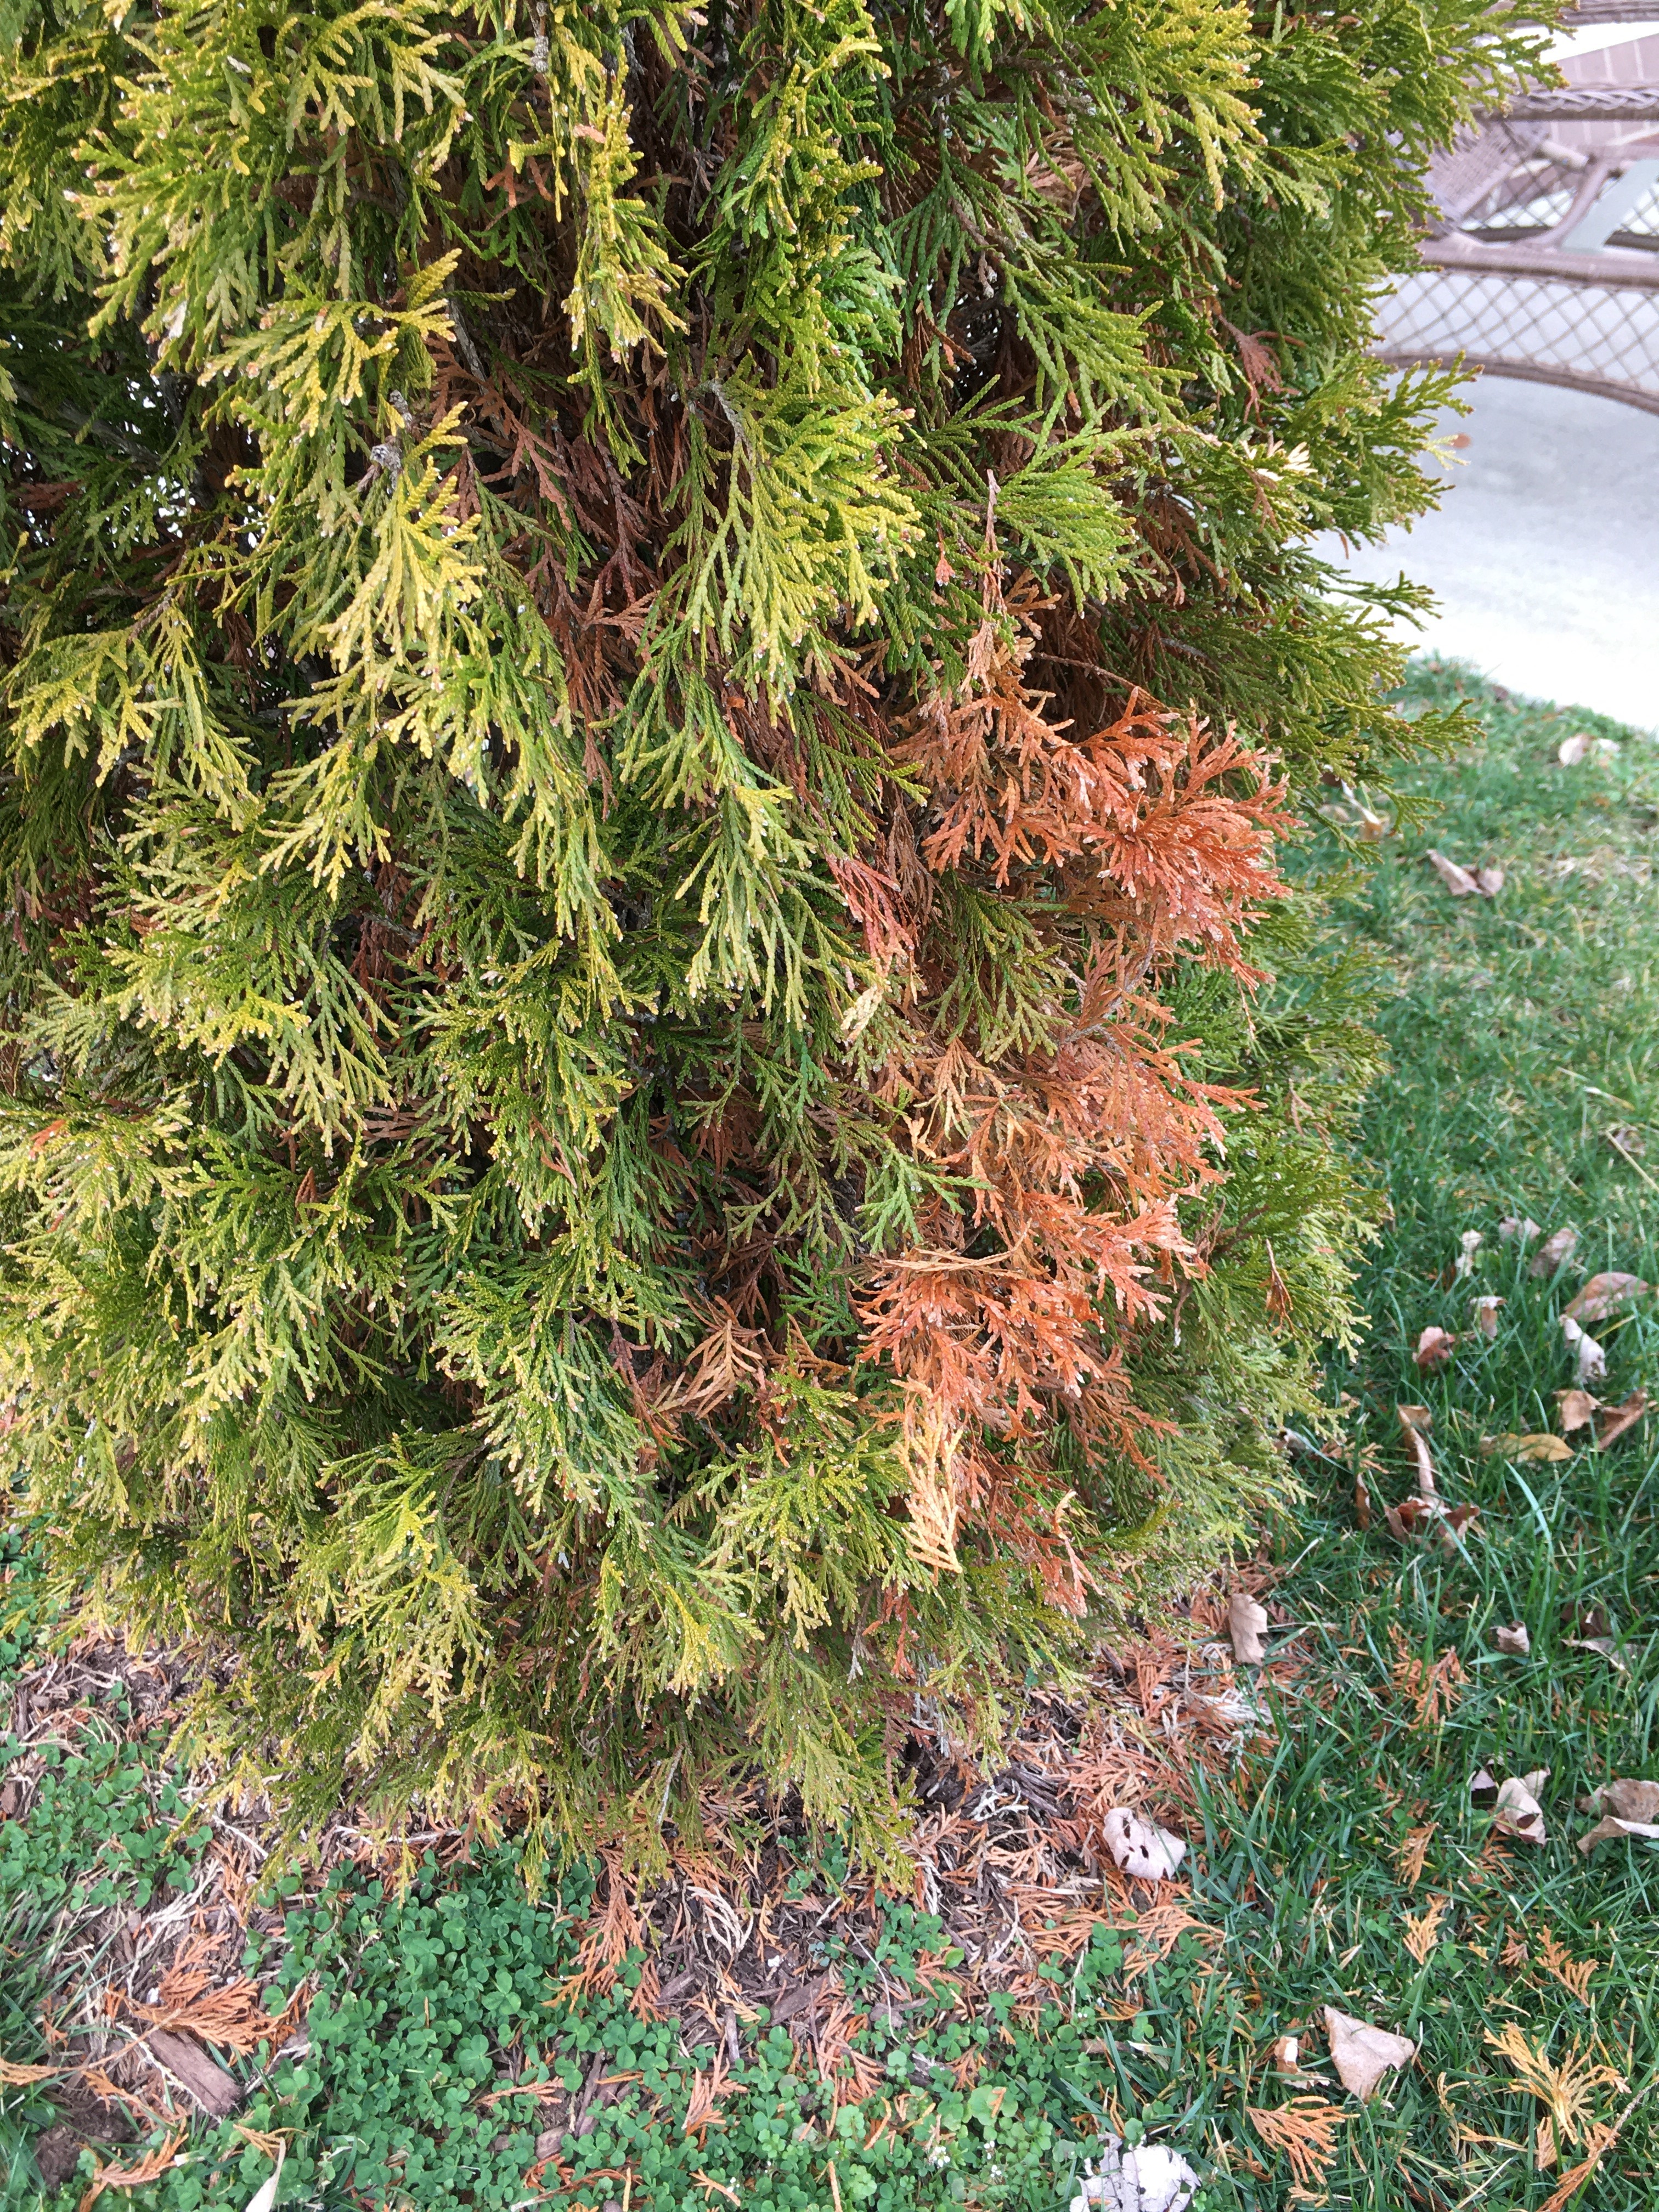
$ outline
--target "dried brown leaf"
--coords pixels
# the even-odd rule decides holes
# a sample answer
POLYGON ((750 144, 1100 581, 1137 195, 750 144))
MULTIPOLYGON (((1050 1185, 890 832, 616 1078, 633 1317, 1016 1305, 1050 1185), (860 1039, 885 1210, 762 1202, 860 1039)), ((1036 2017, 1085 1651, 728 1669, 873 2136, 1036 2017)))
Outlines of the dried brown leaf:
POLYGON ((1527 1657, 1531 1654, 1529 1632, 1524 1622, 1509 1626, 1500 1626, 1496 1629, 1494 1639, 1498 1650, 1504 1655, 1527 1657))
POLYGON ((1540 1845, 1547 1839, 1543 1812, 1536 1795, 1551 1771, 1542 1767, 1520 1778, 1510 1777, 1498 1784, 1493 1812, 1493 1828, 1498 1832, 1540 1845))
POLYGON ((1553 1232, 1529 1263, 1528 1274, 1536 1279, 1552 1276, 1571 1258, 1578 1241, 1578 1231, 1570 1224, 1553 1232))
POLYGON ((1606 1353, 1602 1346, 1568 1315, 1563 1315, 1560 1321, 1561 1329, 1568 1347, 1576 1356, 1577 1382, 1581 1387, 1588 1382, 1605 1378, 1607 1369, 1606 1353))
POLYGON ((1268 1626, 1267 1613, 1258 1600, 1248 1592, 1237 1589, 1231 1595, 1227 1626, 1236 1659, 1242 1663, 1261 1664, 1265 1656, 1264 1636, 1268 1626))
POLYGON ((1587 1814, 1607 1813, 1628 1820, 1659 1822, 1659 1781, 1617 1778, 1596 1788, 1580 1802, 1580 1809, 1587 1814))
POLYGON ((1184 1840, 1156 1824, 1145 1820, 1127 1808, 1118 1808, 1107 1812, 1102 1828, 1109 1853, 1119 1870, 1133 1879, 1158 1881, 1172 1879, 1188 1848, 1184 1840))
POLYGON ((1416 1535, 1422 1534, 1436 1517, 1432 1505, 1419 1498, 1409 1498, 1397 1505, 1389 1504, 1384 1507, 1385 1522, 1396 1539, 1403 1542, 1416 1535))
POLYGON ((1449 893, 1455 897, 1480 896, 1480 886, 1474 874, 1436 849, 1431 848, 1425 856, 1449 893))
POLYGON ((1483 1455, 1498 1455, 1523 1462, 1561 1462, 1574 1457, 1572 1447, 1561 1438, 1546 1431, 1522 1435, 1507 1432, 1500 1436, 1482 1438, 1479 1448, 1483 1455))
POLYGON ((1577 1846, 1580 1852, 1587 1855, 1604 1841, 1625 1838, 1652 1841, 1659 1840, 1659 1823, 1627 1820, 1609 1814, 1602 1818, 1595 1827, 1578 1838, 1577 1846))
POLYGON ((1416 2045, 1407 2039, 1370 2025, 1328 2006, 1323 2014, 1334 2064, 1345 2087, 1363 2102, 1370 2100, 1385 2074, 1409 2064, 1416 2054, 1416 2045))
POLYGON ((1606 1271, 1591 1276, 1564 1310, 1565 1315, 1579 1322, 1606 1319, 1620 1307, 1647 1293, 1650 1286, 1641 1278, 1621 1271, 1606 1271))
POLYGON ((1376 843, 1382 842, 1389 834, 1391 823, 1366 803, 1351 793, 1346 793, 1344 799, 1322 805, 1317 811, 1322 817, 1356 836, 1363 842, 1376 843))
POLYGON ((1541 1234, 1541 1225, 1528 1217, 1504 1217, 1498 1224, 1499 1240, 1505 1243, 1518 1241, 1524 1244, 1528 1243, 1541 1234))
POLYGON ((1444 1512, 1440 1520, 1440 1534, 1443 1548, 1449 1553, 1455 1553, 1462 1537, 1480 1516, 1480 1508, 1472 1504, 1462 1504, 1444 1512))
POLYGON ((1581 1389, 1575 1387, 1557 1391, 1555 1395, 1558 1406, 1560 1427, 1565 1436, 1590 1425, 1601 1401, 1581 1389))
POLYGON ((1431 1325, 1424 1328, 1419 1336, 1413 1355, 1415 1364, 1419 1370, 1429 1371, 1443 1367, 1449 1362, 1456 1344, 1455 1336, 1439 1327, 1431 1325))
POLYGON ((1432 1424, 1432 1411, 1425 1407, 1396 1403, 1396 1414, 1413 1455, 1419 1492, 1426 1498, 1437 1496, 1433 1462, 1427 1440, 1432 1424))
POLYGON ((1644 1418, 1650 1408, 1650 1401, 1646 1389, 1638 1389, 1618 1406, 1601 1407, 1596 1415, 1595 1422, 1597 1449, 1606 1449, 1644 1418))
POLYGON ((1487 1340, 1495 1340, 1498 1332, 1499 1310, 1507 1302, 1502 1296, 1484 1295, 1473 1300, 1471 1309, 1479 1331, 1487 1340))

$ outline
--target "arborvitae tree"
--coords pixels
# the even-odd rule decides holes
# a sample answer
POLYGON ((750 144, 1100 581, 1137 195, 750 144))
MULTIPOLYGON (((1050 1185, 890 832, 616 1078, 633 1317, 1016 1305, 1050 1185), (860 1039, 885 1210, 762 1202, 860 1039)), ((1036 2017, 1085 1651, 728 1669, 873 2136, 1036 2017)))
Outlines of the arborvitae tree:
POLYGON ((1409 738, 1386 705, 1385 595, 1341 594, 1305 542, 1322 526, 1364 538, 1425 503, 1416 455, 1442 377, 1388 382, 1366 356, 1369 295, 1411 257, 1421 163, 1529 44, 1479 0, 1335 0, 1295 13, 1194 0, 555 0, 551 6, 12 0, 0 14, 3 495, 4 1426, 15 1498, 85 1615, 205 1647, 203 1729, 318 1808, 343 1790, 586 1834, 682 1815, 714 1765, 750 1759, 878 1842, 910 1714, 985 1741, 1036 1671, 1060 1667, 1135 1573, 1200 1557, 1285 1480, 1274 1437, 1310 1397, 1312 1347, 1351 1325, 1346 1268, 1368 1209, 1340 1145, 1369 1051, 1347 975, 1311 958, 1315 910, 1285 893, 1274 854, 1312 787, 1377 775, 1409 738))

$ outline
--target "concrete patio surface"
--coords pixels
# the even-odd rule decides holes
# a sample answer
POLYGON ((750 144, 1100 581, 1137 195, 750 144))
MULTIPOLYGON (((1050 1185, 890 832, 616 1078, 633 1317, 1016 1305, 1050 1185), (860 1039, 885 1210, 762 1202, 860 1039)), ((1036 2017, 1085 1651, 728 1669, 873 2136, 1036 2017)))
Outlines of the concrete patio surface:
MULTIPOLYGON (((1400 627, 1425 650, 1465 660, 1514 691, 1605 713, 1641 728, 1659 730, 1659 417, 1620 403, 1554 387, 1486 376, 1471 388, 1472 415, 1443 419, 1444 434, 1465 433, 1469 441, 1439 472, 1446 484, 1440 507, 1408 531, 1393 532, 1382 546, 1355 549, 1345 562, 1354 574, 1392 582, 1402 571, 1435 591, 1439 608, 1424 629, 1400 627)), ((1328 538, 1320 544, 1329 557, 1344 559, 1340 542, 1328 538)))

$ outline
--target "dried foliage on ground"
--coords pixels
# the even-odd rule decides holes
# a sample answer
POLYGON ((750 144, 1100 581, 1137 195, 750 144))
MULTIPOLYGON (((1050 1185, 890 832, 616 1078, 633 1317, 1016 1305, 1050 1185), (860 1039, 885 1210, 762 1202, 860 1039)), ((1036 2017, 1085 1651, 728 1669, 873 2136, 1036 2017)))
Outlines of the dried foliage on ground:
MULTIPOLYGON (((1289 1655, 1241 1681, 1224 1637, 1225 1597, 1206 1591, 1177 1609, 1167 1628, 1104 1654, 1076 1698, 1037 1698, 1013 1740, 1009 1763, 989 1776, 920 1716, 902 1755, 915 1809, 908 1844, 915 1910, 938 1928, 938 1942, 900 1975, 879 1966, 889 1895, 842 1858, 834 1876, 793 1796, 779 1803, 759 1782, 699 1802, 696 1832, 669 1841, 666 1874, 643 1880, 618 1849, 605 1851, 561 2002, 580 2004, 623 1986, 639 2019, 674 2022, 685 2049, 712 2039, 722 2068, 742 2069, 757 2022, 787 2024, 802 2066, 824 2081, 834 2104, 866 2096, 880 2071, 858 2045, 873 2017, 894 2027, 921 2001, 945 1992, 962 2019, 977 2018, 995 1993, 1000 2017, 1036 2022, 1101 1928, 1124 1940, 1122 2017, 1139 2011, 1138 1981, 1188 1934, 1206 1940, 1183 1882, 1135 1881, 1117 1869, 1106 1815, 1123 1806, 1190 1826, 1198 1774, 1224 1772, 1265 1729, 1261 1693, 1293 1694, 1303 1668, 1289 1655), (830 1936, 875 1966, 874 1983, 853 2002, 823 1953, 830 1936)), ((178 1874, 156 1881, 145 1905, 83 1881, 52 1926, 52 1995, 45 2016, 52 2057, 29 2070, 64 2106, 66 2126, 108 2138, 195 2110, 222 2118, 246 2096, 209 2050, 256 2061, 256 2079, 305 2051, 306 1983, 274 1997, 287 1917, 344 1870, 398 1888, 426 1858, 455 1870, 470 1862, 477 1840, 466 1829, 368 1831, 340 1814, 295 1858, 267 1806, 204 1771, 181 1788, 155 1758, 158 1730, 179 1721, 191 1670, 178 1659, 83 1640, 21 1670, 9 1691, 5 1732, 14 1743, 0 1816, 27 1823, 59 1757, 94 1742, 146 1747, 131 1821, 167 1834, 178 1874), (263 1958, 263 1987, 245 1972, 249 1947, 263 1958), (286 1875, 280 1898, 265 1878, 273 1856, 286 1875)), ((562 2135, 611 2098, 599 2081, 543 2100, 538 2124, 562 2135)))

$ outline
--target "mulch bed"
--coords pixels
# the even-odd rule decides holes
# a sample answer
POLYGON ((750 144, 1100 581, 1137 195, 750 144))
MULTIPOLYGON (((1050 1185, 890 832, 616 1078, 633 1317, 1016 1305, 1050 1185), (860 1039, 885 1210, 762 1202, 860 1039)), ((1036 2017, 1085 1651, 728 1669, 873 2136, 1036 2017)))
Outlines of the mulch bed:
MULTIPOLYGON (((872 2018, 893 2025, 946 1989, 959 2013, 971 2017, 994 1992, 1013 2014, 1033 2020, 1054 1996, 1054 1963, 1076 1961, 1103 1921, 1125 1939, 1123 2017, 1137 2012, 1134 1983, 1188 1931, 1206 1935, 1182 1882, 1130 1882, 1113 1865, 1102 1823, 1121 1806, 1180 1831, 1191 1826, 1198 1771, 1231 1766, 1268 1731, 1258 1688, 1237 1675, 1225 1634, 1226 1595, 1213 1584, 1199 1589, 1158 1628, 1102 1650, 1081 1692, 1033 1698, 1003 1765, 992 1773, 965 1756, 920 1702, 902 1757, 915 1811, 907 1848, 915 1907, 941 1922, 942 1939, 911 1964, 924 1994, 878 1959, 884 1895, 868 1875, 793 1883, 811 1840, 796 1807, 753 1785, 706 1796, 696 1842, 670 1835, 666 1876, 641 1882, 619 1848, 605 1849, 569 1996, 606 1992, 631 1951, 647 1954, 632 2004, 645 2017, 676 2020, 685 2049, 713 2040, 720 2074, 739 2066, 752 2029, 785 2024, 800 2057, 847 2100, 870 2093, 878 2067, 853 2045, 872 2018), (873 1968, 873 1987, 852 2002, 823 1949, 830 1935, 873 1968)), ((53 2062, 46 2087, 64 2116, 35 2149, 68 2175, 82 2141, 114 2144, 193 2110, 223 2118, 247 2095, 249 2067, 236 2079, 213 2054, 252 2062, 256 2076, 306 2049, 304 1989, 276 2021, 240 1962, 252 1936, 270 1961, 282 1952, 283 1917, 343 1863, 395 1884, 429 1850, 442 1865, 465 1862, 477 1845, 461 1828, 369 1831, 343 1813, 285 1869, 302 1887, 278 1905, 258 1902, 258 1877, 280 1840, 272 1810, 199 1773, 184 1792, 211 1836, 189 1891, 162 1891, 145 1911, 65 1907, 52 1942, 53 2000, 43 2025, 53 2062)), ((26 1819, 50 1746, 72 1750, 90 1731, 140 1741, 176 1720, 197 1669, 190 1654, 145 1652, 87 1638, 19 1672, 1 1718, 20 1746, 0 1786, 0 1819, 26 1819)), ((594 2070, 575 2092, 546 2099, 538 2118, 550 2153, 565 2132, 586 2134, 617 2089, 594 2070)), ((1303 1668, 1292 1651, 1262 1669, 1277 1696, 1294 1695, 1303 1668)), ((1233 1576, 1231 1588, 1262 1588, 1270 1577, 1260 1569, 1233 1576)))

